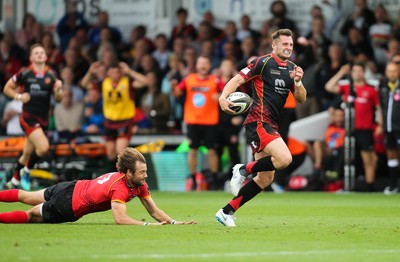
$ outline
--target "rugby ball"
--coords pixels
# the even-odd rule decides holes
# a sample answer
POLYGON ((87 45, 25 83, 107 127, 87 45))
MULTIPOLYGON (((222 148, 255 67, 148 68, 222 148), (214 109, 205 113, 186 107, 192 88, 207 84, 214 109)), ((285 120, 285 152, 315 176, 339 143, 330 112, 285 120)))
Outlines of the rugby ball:
POLYGON ((235 115, 241 114, 247 111, 250 107, 251 103, 251 99, 249 95, 245 93, 241 92, 236 92, 232 93, 226 98, 230 101, 234 103, 234 106, 231 106, 230 109, 232 109, 234 112, 235 110, 235 115))

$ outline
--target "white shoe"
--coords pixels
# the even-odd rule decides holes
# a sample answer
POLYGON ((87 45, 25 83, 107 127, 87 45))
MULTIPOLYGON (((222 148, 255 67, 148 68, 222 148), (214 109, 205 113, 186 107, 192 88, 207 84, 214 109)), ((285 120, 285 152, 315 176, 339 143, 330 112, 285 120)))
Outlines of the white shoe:
POLYGON ((247 178, 241 175, 239 169, 244 165, 242 164, 236 164, 232 169, 232 177, 230 181, 230 188, 231 192, 235 197, 237 196, 239 191, 242 186, 243 182, 247 178))
POLYGON ((216 214, 216 220, 222 224, 222 225, 230 227, 236 227, 235 220, 234 222, 235 218, 234 215, 228 215, 224 213, 222 209, 220 209, 216 214))
POLYGON ((398 193, 399 190, 398 187, 393 188, 389 186, 385 187, 385 188, 383 192, 385 195, 389 195, 398 193))

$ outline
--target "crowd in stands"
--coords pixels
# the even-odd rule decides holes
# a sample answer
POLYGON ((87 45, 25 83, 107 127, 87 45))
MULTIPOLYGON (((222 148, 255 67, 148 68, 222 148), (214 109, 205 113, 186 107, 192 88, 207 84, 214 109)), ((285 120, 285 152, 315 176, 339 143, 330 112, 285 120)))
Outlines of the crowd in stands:
MULTIPOLYGON (((48 58, 48 65, 55 70, 63 81, 64 97, 61 103, 53 103, 53 125, 51 129, 57 131, 57 140, 69 141, 82 135, 93 134, 102 134, 104 126, 101 85, 110 67, 123 61, 134 72, 133 77, 135 82, 143 80, 145 86, 135 90, 134 98, 136 107, 134 133, 141 134, 180 134, 184 131, 182 123, 183 117, 183 99, 173 95, 173 87, 188 75, 196 71, 196 59, 200 56, 210 57, 212 73, 225 82, 233 75, 247 65, 249 58, 269 53, 271 49, 271 33, 281 28, 289 28, 296 34, 295 49, 292 60, 305 70, 303 81, 308 93, 306 103, 294 107, 295 117, 291 120, 303 118, 331 108, 339 108, 342 96, 326 92, 325 85, 346 63, 361 62, 366 66, 365 77, 368 83, 377 87, 384 73, 386 63, 397 55, 400 64, 400 19, 393 21, 389 19, 387 10, 380 4, 372 11, 365 0, 356 0, 356 10, 340 23, 341 11, 328 1, 321 1, 333 11, 328 21, 324 16, 321 6, 316 5, 309 11, 312 19, 306 34, 300 35, 295 22, 288 17, 285 1, 274 1, 271 5, 272 18, 263 22, 258 30, 252 26, 250 16, 245 14, 237 21, 228 21, 221 29, 214 23, 214 14, 210 11, 204 13, 202 21, 197 25, 188 23, 189 12, 183 8, 176 10, 176 23, 169 34, 160 33, 153 38, 148 37, 145 24, 132 27, 129 40, 123 41, 121 32, 110 24, 107 11, 100 11, 96 24, 89 24, 81 13, 72 8, 68 10, 58 23, 55 32, 44 31, 44 26, 35 19, 35 15, 28 13, 24 16, 21 29, 15 32, 2 32, 0 36, 0 89, 4 87, 6 81, 23 67, 28 66, 29 48, 33 43, 40 43, 45 47, 48 58), (339 41, 333 37, 335 29, 340 34, 339 41)), ((21 102, 8 99, 0 92, 0 135, 21 135, 22 131, 17 120, 22 106, 21 102)), ((324 147, 318 143, 316 147, 320 151, 332 153, 336 147, 324 147)), ((317 156, 314 167, 318 169, 323 167, 321 156, 317 156)), ((221 118, 221 124, 226 126, 226 119, 221 118)), ((238 126, 236 118, 233 126, 238 126)))

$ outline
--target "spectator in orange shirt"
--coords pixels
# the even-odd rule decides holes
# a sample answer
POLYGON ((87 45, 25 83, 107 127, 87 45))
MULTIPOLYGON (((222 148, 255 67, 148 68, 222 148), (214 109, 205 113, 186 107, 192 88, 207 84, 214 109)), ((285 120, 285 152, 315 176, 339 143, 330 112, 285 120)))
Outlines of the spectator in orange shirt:
POLYGON ((189 139, 190 148, 188 158, 188 162, 190 173, 193 183, 192 189, 196 189, 197 185, 195 179, 197 164, 198 146, 203 145, 208 148, 208 158, 212 179, 211 188, 215 189, 218 169, 218 157, 215 149, 216 145, 215 136, 219 118, 219 107, 218 103, 219 91, 219 86, 216 77, 210 73, 211 66, 211 62, 209 58, 201 55, 197 60, 196 65, 196 73, 191 73, 177 85, 174 82, 174 92, 175 96, 182 96, 185 92, 184 113, 184 121, 187 126, 187 135, 189 139))

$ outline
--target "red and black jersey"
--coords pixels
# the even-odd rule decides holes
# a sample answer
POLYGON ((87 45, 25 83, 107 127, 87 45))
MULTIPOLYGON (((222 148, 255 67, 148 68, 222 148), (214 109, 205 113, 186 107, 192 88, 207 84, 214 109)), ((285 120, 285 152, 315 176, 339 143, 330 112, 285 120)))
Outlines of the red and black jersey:
POLYGON ((77 180, 72 197, 72 206, 75 217, 79 218, 89 213, 111 210, 111 202, 118 202, 124 204, 128 202, 135 197, 144 198, 151 196, 146 182, 143 186, 131 187, 127 180, 126 175, 118 172, 114 172, 105 174, 93 180, 77 180))
POLYGON ((57 79, 55 74, 50 68, 46 67, 44 73, 39 73, 34 71, 33 67, 30 66, 22 69, 11 78, 16 84, 22 88, 21 93, 25 93, 26 92, 30 94, 30 101, 23 105, 23 116, 29 118, 35 118, 38 122, 43 123, 48 123, 50 104, 50 99, 53 92, 54 85, 57 79))
POLYGON ((245 68, 238 73, 247 81, 251 80, 251 85, 253 96, 253 102, 248 115, 244 123, 245 124, 253 122, 261 122, 268 123, 272 128, 277 128, 280 120, 280 116, 286 102, 286 100, 290 91, 294 91, 294 80, 290 76, 290 72, 294 70, 295 63, 288 61, 284 62, 279 60, 274 54, 267 54, 267 55, 256 58, 245 68))

